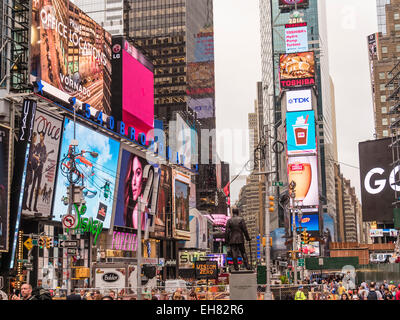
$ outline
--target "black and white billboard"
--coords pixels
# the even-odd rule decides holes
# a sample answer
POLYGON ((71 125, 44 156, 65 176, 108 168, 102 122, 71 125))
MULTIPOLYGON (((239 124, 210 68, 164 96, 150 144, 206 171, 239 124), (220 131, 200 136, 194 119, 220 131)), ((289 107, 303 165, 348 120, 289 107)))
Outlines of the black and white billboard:
POLYGON ((395 191, 400 192, 400 181, 396 182, 399 178, 400 164, 395 167, 392 166, 393 159, 390 145, 392 141, 390 137, 384 139, 374 140, 359 143, 360 172, 363 221, 376 221, 379 223, 393 223, 393 208, 392 204, 395 200, 395 191))

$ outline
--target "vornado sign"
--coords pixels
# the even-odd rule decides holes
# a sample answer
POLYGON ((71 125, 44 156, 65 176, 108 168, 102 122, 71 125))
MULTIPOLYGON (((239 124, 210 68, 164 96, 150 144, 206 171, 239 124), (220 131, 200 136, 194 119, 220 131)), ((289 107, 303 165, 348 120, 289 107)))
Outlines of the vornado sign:
POLYGON ((393 160, 390 146, 391 142, 391 138, 368 141, 359 143, 360 173, 361 194, 363 217, 363 221, 375 221, 383 223, 393 223, 393 208, 392 204, 395 200, 396 196, 396 192, 400 193, 400 183, 395 181, 399 180, 400 165, 393 167, 392 164, 393 160))
POLYGON ((309 90, 294 90, 288 91, 286 92, 287 112, 291 112, 302 111, 312 110, 312 96, 311 89, 307 89, 309 90))

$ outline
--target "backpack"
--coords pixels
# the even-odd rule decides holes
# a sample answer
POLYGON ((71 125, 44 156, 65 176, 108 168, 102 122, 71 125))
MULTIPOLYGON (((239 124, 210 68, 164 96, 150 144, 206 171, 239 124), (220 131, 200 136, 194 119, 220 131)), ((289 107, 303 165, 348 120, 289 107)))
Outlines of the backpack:
POLYGON ((32 295, 33 295, 35 300, 52 300, 52 299, 51 295, 49 291, 43 288, 40 287, 33 290, 32 295))
POLYGON ((370 291, 367 297, 367 300, 378 300, 378 297, 376 291, 370 291))

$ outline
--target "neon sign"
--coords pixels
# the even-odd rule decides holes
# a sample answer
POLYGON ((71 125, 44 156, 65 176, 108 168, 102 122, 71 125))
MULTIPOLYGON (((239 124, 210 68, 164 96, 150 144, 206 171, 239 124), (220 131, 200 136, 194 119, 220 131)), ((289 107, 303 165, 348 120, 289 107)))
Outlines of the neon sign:
POLYGON ((78 221, 77 226, 73 229, 75 230, 79 230, 82 232, 90 233, 95 236, 94 237, 94 245, 96 245, 97 239, 103 228, 103 224, 101 221, 95 220, 92 217, 88 218, 83 218, 82 216, 86 213, 87 209, 86 205, 84 203, 79 210, 78 206, 74 203, 74 207, 78 217, 78 221))

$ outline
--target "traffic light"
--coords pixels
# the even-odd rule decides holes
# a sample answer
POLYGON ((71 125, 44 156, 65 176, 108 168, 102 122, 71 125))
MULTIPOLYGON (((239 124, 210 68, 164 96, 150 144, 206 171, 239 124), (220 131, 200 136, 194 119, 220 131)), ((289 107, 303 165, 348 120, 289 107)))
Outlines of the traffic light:
POLYGON ((53 246, 53 238, 49 237, 46 237, 46 248, 49 249, 53 246))
POLYGON ((303 244, 308 244, 309 242, 309 234, 305 231, 304 230, 301 234, 301 240, 303 244))
POLYGON ((275 211, 274 204, 275 206, 275 197, 273 196, 269 196, 269 212, 271 212, 271 213, 275 211))
POLYGON ((44 249, 42 248, 46 245, 46 241, 44 237, 40 237, 38 240, 38 245, 40 249, 44 249))

